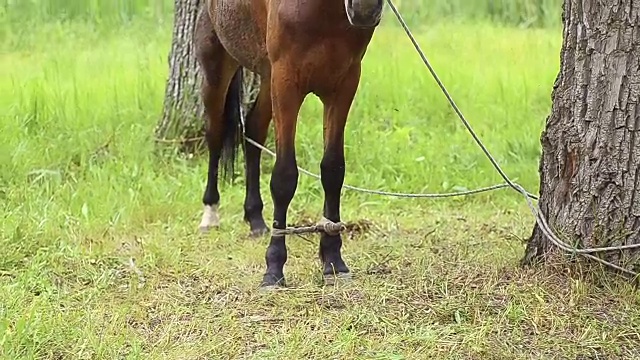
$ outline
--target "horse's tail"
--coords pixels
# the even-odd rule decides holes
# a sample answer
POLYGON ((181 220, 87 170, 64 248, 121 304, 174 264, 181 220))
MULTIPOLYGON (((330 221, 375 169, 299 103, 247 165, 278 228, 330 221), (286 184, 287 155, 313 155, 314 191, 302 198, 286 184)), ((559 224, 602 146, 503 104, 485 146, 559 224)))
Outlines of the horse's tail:
POLYGON ((225 101, 223 116, 223 134, 221 158, 220 160, 222 167, 222 177, 229 180, 232 179, 235 168, 238 150, 243 140, 243 135, 244 131, 241 119, 242 94, 243 80, 243 72, 242 67, 238 67, 232 79, 228 89, 225 101))

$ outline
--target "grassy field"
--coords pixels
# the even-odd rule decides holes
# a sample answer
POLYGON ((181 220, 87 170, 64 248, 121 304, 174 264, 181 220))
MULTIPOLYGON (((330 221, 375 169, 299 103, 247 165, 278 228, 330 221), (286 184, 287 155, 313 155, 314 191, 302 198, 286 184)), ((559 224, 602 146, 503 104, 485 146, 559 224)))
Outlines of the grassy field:
MULTIPOLYGON (((401 8, 407 21, 416 24, 421 24, 445 21, 475 21, 479 20, 525 27, 541 27, 556 26, 560 24, 562 0, 394 0, 394 4, 401 8)), ((10 24, 24 25, 25 21, 42 22, 55 21, 90 21, 102 25, 108 24, 119 25, 125 23, 138 22, 143 18, 156 20, 160 19, 165 20, 170 19, 175 0, 113 0, 109 1, 87 0, 0 0, 0 16, 10 24)))
MULTIPOLYGON (((466 198, 442 200, 392 199, 344 191, 343 219, 355 225, 345 238, 344 257, 357 276, 353 285, 337 288, 321 288, 316 239, 290 238, 287 272, 291 290, 264 294, 255 289, 262 275, 267 238, 252 241, 242 220, 243 178, 222 187, 222 229, 205 236, 197 234, 206 169, 204 158, 182 159, 154 156, 153 128, 160 115, 170 39, 170 22, 136 21, 134 17, 109 27, 90 20, 48 21, 26 30, 10 21, 2 29, 0 60, 0 282, 0 357, 4 359, 273 359, 459 359, 638 358, 639 352, 640 297, 625 282, 557 268, 520 269, 518 263, 534 222, 520 197, 506 190, 466 198)), ((392 191, 445 192, 496 184, 500 179, 466 133, 403 34, 387 24, 376 35, 366 59, 363 79, 347 129, 347 184, 392 191)), ((460 107, 509 175, 533 192, 537 192, 540 133, 550 106, 550 93, 558 67, 561 30, 557 28, 526 29, 477 23, 435 24, 418 32, 419 40, 460 107)), ((319 169, 322 141, 319 101, 310 96, 301 115, 297 145, 300 165, 314 171, 319 169)), ((322 194, 319 182, 302 175, 289 217, 295 223, 314 221, 321 215, 322 194)), ((265 155, 262 180, 267 222, 271 220, 271 202, 267 188, 272 160, 265 155)))

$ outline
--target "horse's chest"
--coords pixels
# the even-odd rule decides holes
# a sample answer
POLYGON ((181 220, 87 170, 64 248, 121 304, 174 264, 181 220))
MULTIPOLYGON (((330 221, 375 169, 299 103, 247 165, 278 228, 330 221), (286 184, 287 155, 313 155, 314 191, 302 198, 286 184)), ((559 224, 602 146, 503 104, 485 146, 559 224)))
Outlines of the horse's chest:
POLYGON ((310 46, 304 54, 302 54, 309 69, 321 75, 327 76, 327 74, 333 73, 340 74, 350 68, 354 62, 360 61, 362 51, 361 47, 349 46, 349 44, 343 41, 338 41, 326 40, 310 46))
POLYGON ((317 94, 332 91, 341 84, 346 75, 352 72, 354 66, 359 66, 366 45, 356 46, 351 42, 335 41, 322 41, 306 49, 306 51, 298 55, 300 60, 296 66, 298 72, 303 80, 307 85, 309 90, 317 94))

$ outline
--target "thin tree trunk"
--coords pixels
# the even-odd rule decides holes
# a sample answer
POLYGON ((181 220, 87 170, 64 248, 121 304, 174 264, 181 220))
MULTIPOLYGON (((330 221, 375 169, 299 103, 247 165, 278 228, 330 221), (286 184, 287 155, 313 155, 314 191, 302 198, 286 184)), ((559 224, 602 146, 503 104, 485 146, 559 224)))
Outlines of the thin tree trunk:
MULTIPOLYGON (((585 248, 640 243, 640 122, 640 30, 639 26, 640 2, 629 0, 565 0, 563 11, 564 34, 561 55, 561 67, 552 94, 552 110, 541 138, 543 152, 540 167, 541 195, 539 206, 555 232, 567 243, 585 248)), ((536 225, 526 250, 523 265, 546 258, 556 250, 536 225)), ((602 258, 631 270, 638 265, 638 252, 625 251, 602 254, 602 258)))
MULTIPOLYGON (((169 74, 166 86, 164 101, 163 115, 156 127, 155 132, 156 139, 161 143, 170 144, 176 144, 182 152, 193 153, 203 148, 204 122, 203 117, 204 111, 200 95, 200 88, 202 80, 202 75, 196 57, 194 39, 194 34, 199 11, 205 11, 206 0, 175 0, 173 36, 169 60, 169 74)), ((243 105, 243 116, 247 112, 256 97, 260 78, 244 68, 243 105)))

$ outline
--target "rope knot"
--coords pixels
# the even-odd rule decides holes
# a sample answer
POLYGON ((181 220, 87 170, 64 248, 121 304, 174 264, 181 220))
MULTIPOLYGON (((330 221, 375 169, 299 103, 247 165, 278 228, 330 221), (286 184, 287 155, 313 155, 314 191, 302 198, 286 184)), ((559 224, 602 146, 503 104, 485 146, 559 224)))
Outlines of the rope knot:
POLYGON ((323 217, 316 225, 299 227, 288 227, 284 229, 272 229, 272 235, 277 237, 289 235, 295 235, 311 233, 323 232, 330 236, 335 236, 339 235, 342 231, 346 230, 346 226, 341 222, 335 223, 323 217))
POLYGON ((331 221, 324 217, 323 217, 317 225, 318 230, 324 232, 330 236, 334 236, 341 235, 339 234, 347 228, 342 222, 335 223, 331 221))

